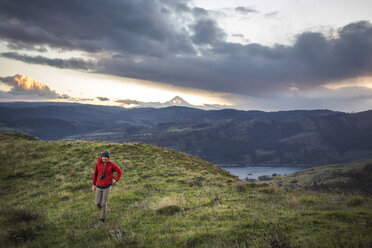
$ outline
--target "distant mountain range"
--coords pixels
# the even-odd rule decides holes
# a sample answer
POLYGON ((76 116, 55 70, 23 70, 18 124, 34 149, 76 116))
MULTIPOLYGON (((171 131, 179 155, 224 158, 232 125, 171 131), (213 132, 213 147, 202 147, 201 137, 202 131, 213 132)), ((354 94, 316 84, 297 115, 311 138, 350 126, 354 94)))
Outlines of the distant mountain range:
POLYGON ((176 96, 170 100, 162 103, 160 102, 143 102, 135 100, 125 99, 127 100, 119 100, 115 102, 121 103, 122 108, 123 107, 130 108, 161 108, 173 106, 179 106, 195 108, 204 109, 204 110, 221 109, 228 107, 224 105, 214 104, 193 105, 189 103, 182 98, 178 96, 176 96))
POLYGON ((0 131, 25 133, 42 139, 53 140, 61 139, 104 140, 114 142, 141 142, 159 145, 192 154, 217 164, 244 165, 315 165, 372 159, 372 111, 361 112, 352 114, 327 110, 301 110, 270 112, 256 111, 246 111, 230 109, 214 110, 204 110, 195 108, 175 106, 162 108, 141 108, 127 109, 119 107, 63 103, 21 103, 0 103, 0 131))

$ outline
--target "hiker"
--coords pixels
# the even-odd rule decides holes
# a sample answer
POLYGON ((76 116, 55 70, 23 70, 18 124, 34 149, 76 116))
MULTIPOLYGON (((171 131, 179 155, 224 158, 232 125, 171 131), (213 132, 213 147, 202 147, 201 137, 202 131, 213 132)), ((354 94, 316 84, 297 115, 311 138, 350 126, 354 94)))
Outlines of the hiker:
POLYGON ((111 190, 111 185, 114 185, 120 178, 122 174, 122 170, 114 163, 108 160, 110 155, 108 151, 104 151, 101 156, 95 166, 95 172, 94 170, 93 180, 92 191, 96 193, 95 198, 95 202, 98 207, 101 211, 100 219, 99 224, 103 224, 105 220, 107 212, 107 202, 109 194, 111 190), (117 174, 114 180, 113 177, 115 171, 117 174))

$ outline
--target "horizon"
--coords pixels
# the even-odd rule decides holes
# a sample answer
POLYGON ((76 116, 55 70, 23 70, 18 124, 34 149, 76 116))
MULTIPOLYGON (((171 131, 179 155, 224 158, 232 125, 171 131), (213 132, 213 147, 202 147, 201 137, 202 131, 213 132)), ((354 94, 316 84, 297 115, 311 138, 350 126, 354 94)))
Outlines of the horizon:
MULTIPOLYGON (((109 105, 101 104, 87 103, 68 101, 63 102, 61 101, 50 101, 52 100, 44 101, 34 101, 36 100, 28 101, 23 100, 15 101, 1 101, 3 99, 0 99, 0 104, 8 104, 35 103, 33 104, 41 103, 46 104, 50 103, 57 104, 70 104, 87 105, 107 107, 115 107, 122 108, 126 110, 136 109, 143 108, 151 108, 155 109, 166 108, 177 107, 190 108, 197 109, 205 111, 211 111, 230 110, 243 111, 247 112, 252 111, 264 112, 268 113, 273 112, 279 112, 302 111, 327 111, 343 113, 349 114, 353 114, 365 112, 372 111, 372 108, 370 109, 359 111, 342 111, 329 109, 325 108, 311 109, 293 109, 271 110, 249 109, 229 108, 231 107, 210 109, 204 108, 200 105, 195 105, 185 106, 179 105, 157 106, 147 106, 125 107, 117 105, 109 105)), ((163 104, 170 101, 162 102, 158 102, 156 103, 163 104)))

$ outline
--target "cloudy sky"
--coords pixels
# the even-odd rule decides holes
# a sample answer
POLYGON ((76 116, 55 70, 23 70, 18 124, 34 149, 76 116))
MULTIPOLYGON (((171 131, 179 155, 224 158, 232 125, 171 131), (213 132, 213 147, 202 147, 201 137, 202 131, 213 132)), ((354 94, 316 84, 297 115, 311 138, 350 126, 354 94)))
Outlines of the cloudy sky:
POLYGON ((228 1, 216 0, 66 0, 62 1, 40 0, 0 0, 0 97, 1 101, 34 100, 74 101, 117 105, 128 100, 143 102, 164 102, 178 95, 193 104, 220 104, 239 109, 256 109, 270 111, 289 109, 328 109, 346 111, 360 111, 372 109, 372 14, 372 1, 368 0, 232 0, 228 1))

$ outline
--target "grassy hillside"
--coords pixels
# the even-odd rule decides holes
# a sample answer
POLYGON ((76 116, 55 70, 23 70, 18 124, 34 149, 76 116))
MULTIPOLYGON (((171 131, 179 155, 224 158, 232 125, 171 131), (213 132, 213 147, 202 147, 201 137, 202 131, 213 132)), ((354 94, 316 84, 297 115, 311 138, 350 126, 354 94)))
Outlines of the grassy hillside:
POLYGON ((280 188, 266 184, 244 182, 213 165, 193 156, 154 146, 137 143, 116 144, 91 142, 41 141, 20 135, 8 134, 0 134, 0 143, 2 158, 0 170, 0 191, 1 195, 0 214, 0 238, 2 247, 371 247, 372 243, 372 197, 368 194, 345 191, 321 192, 300 189, 280 188), (104 227, 96 227, 99 217, 99 212, 94 204, 94 195, 91 191, 91 182, 96 159, 103 150, 109 150, 112 154, 110 158, 124 170, 123 178, 112 189, 108 205, 108 216, 104 227))
POLYGON ((368 162, 347 164, 337 164, 315 167, 294 173, 286 176, 276 177, 270 182, 272 185, 285 187, 288 186, 294 188, 304 188, 323 191, 342 190, 346 192, 353 192, 358 191, 363 193, 372 194, 372 162, 368 162))

